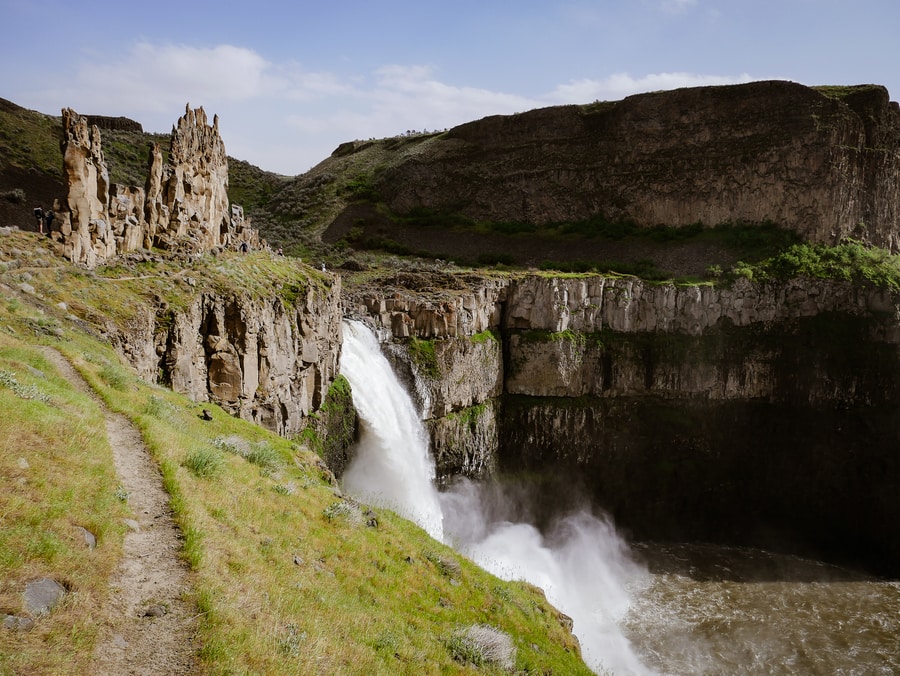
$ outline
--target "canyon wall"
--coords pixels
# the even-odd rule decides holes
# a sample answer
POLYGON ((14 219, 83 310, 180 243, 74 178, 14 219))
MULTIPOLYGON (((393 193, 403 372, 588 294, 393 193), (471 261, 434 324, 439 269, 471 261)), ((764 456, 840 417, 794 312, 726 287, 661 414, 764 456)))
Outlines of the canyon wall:
POLYGON ((328 287, 310 284, 291 303, 277 296, 261 298, 235 292, 226 294, 209 292, 197 293, 184 307, 172 308, 163 303, 148 308, 140 320, 133 321, 128 328, 114 327, 110 332, 117 347, 146 381, 163 383, 199 402, 214 402, 233 415, 252 421, 283 436, 296 435, 306 427, 308 415, 319 408, 338 373, 341 338, 340 278, 328 287))
POLYGON ((110 185, 108 168, 103 154, 100 128, 71 109, 62 110, 64 171, 68 192, 65 202, 54 206, 55 219, 50 235, 62 255, 77 264, 92 268, 122 254, 142 248, 176 249, 199 253, 225 247, 236 248, 243 241, 259 247, 259 235, 244 219, 241 206, 228 204, 228 165, 224 144, 219 134, 217 116, 210 126, 203 108, 192 109, 189 105, 173 127, 168 163, 164 162, 161 147, 155 142, 149 152, 147 181, 144 187, 110 185))
POLYGON ((598 218, 614 222, 632 222, 640 226, 772 222, 796 231, 809 241, 833 244, 850 235, 898 251, 900 226, 900 110, 883 87, 809 88, 792 82, 772 81, 729 86, 692 88, 635 95, 621 101, 541 109, 509 116, 494 116, 458 126, 427 143, 427 151, 409 153, 379 174, 375 184, 382 200, 397 213, 433 212, 459 213, 475 221, 536 223, 575 222, 598 218))
POLYGON ((469 288, 426 292, 395 287, 346 299, 344 308, 378 327, 400 372, 404 374, 424 412, 440 475, 496 473, 544 477, 543 502, 570 501, 578 485, 635 537, 720 541, 819 553, 886 571, 900 571, 900 548, 896 540, 900 501, 896 496, 900 465, 894 450, 900 431, 900 296, 880 289, 826 280, 798 279, 764 286, 740 279, 730 287, 652 284, 631 278, 529 276, 471 282, 469 288), (554 494, 563 476, 566 494, 554 494))

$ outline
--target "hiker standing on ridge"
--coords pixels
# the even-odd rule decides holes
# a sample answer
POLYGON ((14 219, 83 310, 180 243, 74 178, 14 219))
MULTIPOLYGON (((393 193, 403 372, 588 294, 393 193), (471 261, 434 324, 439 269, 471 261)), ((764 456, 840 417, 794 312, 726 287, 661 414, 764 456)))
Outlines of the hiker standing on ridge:
POLYGON ((42 204, 33 210, 33 214, 37 222, 38 231, 43 235, 44 214, 42 204))
MULTIPOLYGON (((51 233, 51 226, 54 219, 55 215, 52 209, 48 209, 44 214, 44 223, 46 227, 46 234, 49 236, 51 233)), ((41 233, 44 234, 42 229, 41 233)))

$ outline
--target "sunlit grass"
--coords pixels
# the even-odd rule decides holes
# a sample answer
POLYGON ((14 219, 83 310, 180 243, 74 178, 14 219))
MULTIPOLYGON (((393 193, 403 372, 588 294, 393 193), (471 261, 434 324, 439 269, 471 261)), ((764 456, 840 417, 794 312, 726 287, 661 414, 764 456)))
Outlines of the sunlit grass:
POLYGON ((213 414, 211 422, 201 419, 199 407, 170 392, 132 380, 123 390, 113 390, 100 375, 102 359, 84 358, 88 350, 72 350, 75 363, 111 406, 135 419, 159 463, 185 538, 184 556, 196 572, 196 601, 201 621, 200 657, 213 671, 248 673, 350 673, 354 674, 463 672, 473 667, 456 662, 448 643, 460 628, 477 624, 492 625, 516 638, 517 666, 556 665, 555 673, 587 673, 577 656, 576 643, 538 591, 524 585, 500 582, 428 536, 423 530, 389 512, 379 510, 373 526, 368 518, 334 518, 342 500, 320 472, 317 457, 286 440, 204 404, 213 414), (182 460, 199 443, 221 454, 223 466, 213 481, 196 475, 182 460))
MULTIPOLYGON (((88 669, 109 578, 120 556, 127 507, 115 497, 117 484, 102 414, 95 401, 63 380, 36 345, 28 345, 7 333, 0 332, 0 370, 12 375, 21 388, 0 386, 0 507, 0 614, 25 615, 21 596, 26 582, 39 577, 51 577, 70 590, 61 605, 28 632, 0 631, 0 673, 85 673, 88 669), (96 536, 96 549, 87 549, 81 527, 96 536)), ((7 322, 11 319, 6 308, 0 309, 0 320, 7 322)))

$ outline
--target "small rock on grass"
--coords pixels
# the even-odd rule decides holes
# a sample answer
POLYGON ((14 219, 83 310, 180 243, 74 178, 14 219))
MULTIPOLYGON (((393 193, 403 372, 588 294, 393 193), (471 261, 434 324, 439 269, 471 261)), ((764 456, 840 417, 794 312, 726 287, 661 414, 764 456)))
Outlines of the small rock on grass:
POLYGON ((78 528, 80 531, 84 542, 88 549, 93 550, 96 546, 96 537, 89 531, 85 528, 80 526, 78 528))
POLYGON ((27 583, 23 597, 26 611, 33 616, 41 616, 49 613, 63 598, 66 593, 65 588, 53 579, 44 577, 27 583))
POLYGON ((34 626, 34 620, 30 618, 12 615, 5 615, 2 624, 3 628, 14 631, 30 631, 34 626))

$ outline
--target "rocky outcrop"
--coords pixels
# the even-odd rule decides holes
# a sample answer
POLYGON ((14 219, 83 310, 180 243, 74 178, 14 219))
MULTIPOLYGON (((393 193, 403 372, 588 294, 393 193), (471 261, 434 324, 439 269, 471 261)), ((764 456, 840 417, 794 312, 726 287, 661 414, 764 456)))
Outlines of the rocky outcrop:
POLYGON ((773 222, 796 231, 812 242, 834 243, 849 235, 896 250, 900 247, 900 109, 883 87, 811 88, 790 82, 772 81, 720 87, 704 87, 636 95, 617 102, 541 109, 510 116, 494 116, 462 125, 428 142, 421 152, 405 154, 377 177, 376 187, 382 199, 397 213, 459 213, 475 221, 514 222, 539 224, 584 221, 597 218, 613 222, 632 222, 640 226, 773 222))
POLYGON ((900 516, 896 487, 900 464, 892 447, 900 428, 895 411, 900 398, 900 296, 882 289, 829 280, 799 279, 763 285, 740 280, 729 286, 652 284, 632 278, 524 276, 435 293, 417 302, 413 290, 389 289, 392 305, 375 293, 352 304, 358 310, 372 309, 369 321, 381 327, 386 349, 411 384, 425 416, 440 476, 510 473, 553 478, 543 490, 550 505, 552 489, 581 485, 635 537, 701 540, 760 545, 847 560, 893 574, 900 569, 900 550, 893 535, 900 516), (488 333, 465 330, 470 316, 491 317, 488 333), (477 299, 469 314, 460 313, 464 299, 477 299), (454 331, 434 332, 434 327, 454 326, 454 331))
POLYGON ((70 109, 63 109, 62 114, 64 134, 63 149, 64 158, 63 165, 68 187, 68 194, 62 216, 58 216, 51 236, 62 245, 63 254, 70 260, 92 267, 116 254, 116 243, 108 225, 109 185, 108 170, 103 156, 99 129, 95 126, 89 128, 85 117, 78 115, 70 109))
POLYGON ((478 277, 469 278, 431 273, 402 273, 390 278, 378 280, 378 291, 366 290, 348 293, 343 301, 346 314, 370 317, 378 328, 398 338, 416 337, 421 338, 443 338, 472 335, 499 326, 501 303, 505 297, 507 280, 478 277))
POLYGON ((218 130, 218 116, 210 127, 203 107, 193 110, 188 105, 184 114, 173 128, 171 137, 170 166, 166 167, 162 162, 162 156, 158 143, 152 146, 145 209, 151 235, 156 243, 163 248, 173 248, 183 238, 189 235, 193 237, 201 251, 230 244, 235 233, 229 231, 230 216, 227 192, 228 180, 227 154, 218 130))
POLYGON ((117 345, 143 378, 151 382, 161 381, 198 402, 212 401, 234 415, 254 422, 281 435, 290 436, 304 429, 308 414, 319 408, 338 372, 341 336, 340 279, 336 278, 332 287, 322 288, 311 284, 291 303, 279 297, 257 298, 239 294, 199 293, 185 308, 174 310, 164 305, 147 311, 142 322, 133 322, 128 331, 119 334, 117 345))
POLYGON ((198 253, 224 247, 236 248, 243 241, 259 247, 259 235, 244 221, 242 208, 228 203, 228 166, 224 144, 219 134, 217 117, 210 126, 203 108, 192 109, 188 107, 172 130, 169 164, 164 163, 159 143, 151 146, 147 181, 144 188, 110 184, 107 166, 103 155, 99 128, 71 109, 63 109, 64 140, 62 145, 68 194, 64 205, 55 205, 56 219, 51 235, 65 257, 76 263, 92 268, 122 254, 142 248, 180 249, 198 253))
POLYGON ((506 280, 447 278, 443 276, 407 274, 378 282, 379 291, 360 291, 348 293, 344 299, 344 314, 365 319, 382 337, 386 354, 413 396, 431 434, 432 447, 439 475, 444 477, 462 473, 472 477, 488 473, 494 468, 497 444, 496 401, 503 389, 502 343, 493 331, 500 325, 506 280))

